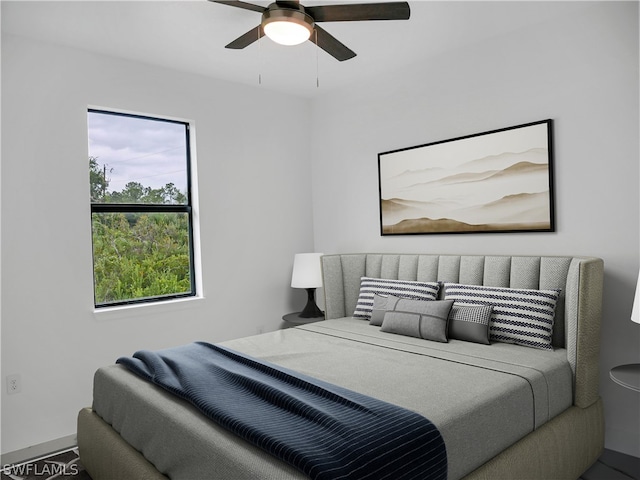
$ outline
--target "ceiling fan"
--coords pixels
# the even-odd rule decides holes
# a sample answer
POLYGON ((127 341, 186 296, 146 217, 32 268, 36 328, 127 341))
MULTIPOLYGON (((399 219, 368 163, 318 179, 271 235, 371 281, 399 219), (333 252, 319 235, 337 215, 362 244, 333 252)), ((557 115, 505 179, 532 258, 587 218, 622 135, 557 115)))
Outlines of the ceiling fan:
POLYGON ((209 0, 213 2, 262 13, 262 23, 230 43, 225 48, 236 49, 242 49, 266 35, 276 42, 285 45, 296 45, 307 40, 311 41, 338 60, 343 61, 355 57, 356 53, 351 50, 316 23, 324 22, 383 20, 407 20, 410 16, 410 9, 407 2, 389 2, 362 4, 328 5, 304 7, 297 0, 289 1, 276 1, 265 7, 241 1, 209 0))

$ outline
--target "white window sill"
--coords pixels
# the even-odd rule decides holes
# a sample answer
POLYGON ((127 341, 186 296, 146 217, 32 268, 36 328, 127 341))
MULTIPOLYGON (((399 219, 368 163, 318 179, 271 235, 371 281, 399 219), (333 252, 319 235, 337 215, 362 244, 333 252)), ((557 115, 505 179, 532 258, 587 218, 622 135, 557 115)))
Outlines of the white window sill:
POLYGON ((95 308, 93 311, 94 319, 101 321, 106 321, 130 318, 136 318, 153 315, 171 313, 196 308, 202 306, 201 302, 205 298, 202 296, 195 296, 163 301, 125 305, 111 307, 95 308))

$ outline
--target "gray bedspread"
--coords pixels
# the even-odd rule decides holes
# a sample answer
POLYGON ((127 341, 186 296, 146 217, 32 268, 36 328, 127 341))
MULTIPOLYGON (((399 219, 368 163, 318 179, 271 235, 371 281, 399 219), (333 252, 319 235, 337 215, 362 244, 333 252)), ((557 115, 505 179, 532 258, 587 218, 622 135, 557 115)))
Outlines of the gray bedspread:
MULTIPOLYGON (((507 344, 483 345, 453 340, 448 343, 440 343, 385 333, 361 320, 346 318, 319 322, 304 326, 226 342, 223 345, 303 373, 412 410, 430 419, 439 428, 447 447, 450 480, 460 478, 571 405, 572 399, 570 367, 563 349, 552 352, 507 344)), ((212 472, 229 479, 252 478, 271 479, 301 478, 298 472, 217 426, 182 401, 141 380, 117 364, 97 370, 94 386, 94 410, 162 472, 173 479, 195 480, 209 478, 212 472)))

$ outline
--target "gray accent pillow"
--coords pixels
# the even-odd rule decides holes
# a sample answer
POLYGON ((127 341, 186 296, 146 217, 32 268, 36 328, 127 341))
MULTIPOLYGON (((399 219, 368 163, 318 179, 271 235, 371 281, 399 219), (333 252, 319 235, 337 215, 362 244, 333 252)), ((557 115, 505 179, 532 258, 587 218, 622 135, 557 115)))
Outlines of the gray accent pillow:
POLYGON ((489 337, 489 329, 493 305, 469 306, 463 306, 454 304, 451 309, 449 315, 449 325, 448 338, 483 344, 490 344, 489 337))
POLYGON ((381 326, 385 315, 388 310, 394 310, 396 304, 399 300, 399 298, 392 295, 383 296, 374 293, 374 298, 372 311, 370 321, 370 325, 377 326, 381 326))
POLYGON ((453 300, 427 301, 400 299, 395 303, 394 309, 385 313, 381 331, 391 333, 420 338, 440 342, 448 342, 447 334, 449 313, 453 304, 453 300))

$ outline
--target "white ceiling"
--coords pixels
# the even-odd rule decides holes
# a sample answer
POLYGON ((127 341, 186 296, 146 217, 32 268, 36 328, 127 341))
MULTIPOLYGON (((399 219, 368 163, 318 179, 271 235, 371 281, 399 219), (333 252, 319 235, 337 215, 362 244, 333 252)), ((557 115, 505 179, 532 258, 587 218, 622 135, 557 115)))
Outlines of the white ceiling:
MULTIPOLYGON (((413 62, 427 61, 431 57, 494 36, 500 35, 559 16, 569 15, 590 2, 558 2, 410 1, 411 17, 408 21, 381 21, 321 23, 324 28, 358 54, 354 59, 338 62, 310 42, 294 47, 278 46, 266 37, 243 50, 224 49, 225 45, 260 23, 260 13, 210 2, 206 0, 144 1, 1 1, 2 31, 118 57, 257 86, 261 78, 261 87, 308 97, 312 97, 345 85, 362 82, 385 71, 395 70, 413 62)), ((336 3, 372 3, 377 0, 303 1, 308 6, 336 3)), ((271 2, 257 0, 251 3, 266 6, 271 2)))

